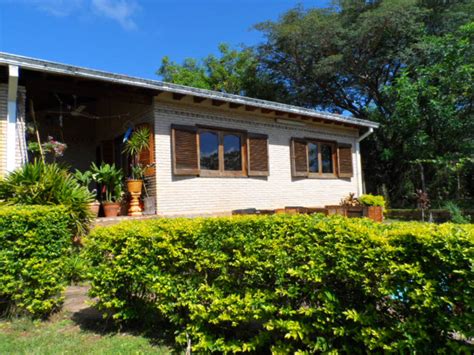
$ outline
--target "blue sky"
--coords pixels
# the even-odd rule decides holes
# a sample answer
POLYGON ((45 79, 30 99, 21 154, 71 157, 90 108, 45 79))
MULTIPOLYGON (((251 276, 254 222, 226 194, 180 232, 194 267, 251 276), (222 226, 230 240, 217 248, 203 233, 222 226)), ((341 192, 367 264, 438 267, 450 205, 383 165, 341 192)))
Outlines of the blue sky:
POLYGON ((277 19, 280 14, 298 4, 308 7, 326 6, 331 0, 307 0, 303 1, 283 0, 71 0, 0 0, 0 51, 29 56, 130 75, 156 79, 155 73, 161 62, 161 58, 167 54, 172 60, 180 62, 186 57, 201 57, 217 51, 217 45, 222 42, 227 42, 234 46, 243 43, 249 45, 258 43, 262 38, 259 32, 251 29, 252 25, 261 21, 277 19))

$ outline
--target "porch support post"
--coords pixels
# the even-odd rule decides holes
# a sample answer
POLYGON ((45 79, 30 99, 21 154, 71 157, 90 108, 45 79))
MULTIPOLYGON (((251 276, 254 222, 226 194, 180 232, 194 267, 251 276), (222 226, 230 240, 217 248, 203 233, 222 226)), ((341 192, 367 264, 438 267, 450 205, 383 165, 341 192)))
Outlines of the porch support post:
POLYGON ((357 184, 358 196, 361 196, 364 192, 365 194, 365 188, 363 179, 363 175, 361 159, 360 144, 360 142, 371 134, 373 133, 373 128, 370 128, 356 140, 356 150, 357 172, 358 170, 357 177, 357 184))
POLYGON ((9 65, 8 94, 7 115, 7 119, 6 160, 6 171, 9 172, 13 171, 16 167, 16 134, 17 112, 17 99, 18 89, 19 67, 14 65, 9 65))

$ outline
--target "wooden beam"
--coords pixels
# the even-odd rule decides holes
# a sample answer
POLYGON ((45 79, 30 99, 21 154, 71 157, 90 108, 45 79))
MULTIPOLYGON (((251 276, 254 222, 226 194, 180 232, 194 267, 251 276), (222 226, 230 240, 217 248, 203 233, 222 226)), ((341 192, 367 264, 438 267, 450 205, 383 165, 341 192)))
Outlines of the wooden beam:
POLYGON ((275 115, 278 116, 285 116, 287 113, 279 111, 275 111, 275 115))
POLYGON ((232 103, 229 103, 229 107, 235 109, 236 109, 242 106, 242 104, 234 103, 230 102, 232 103))
POLYGON ((258 107, 250 106, 246 105, 245 108, 246 111, 255 111, 257 108, 258 107))
POLYGON ((291 118, 297 118, 299 117, 303 118, 303 116, 301 116, 298 114, 293 113, 289 113, 288 116, 291 118))
POLYGON ((262 108, 261 111, 262 113, 267 114, 272 112, 275 110, 264 108, 262 108))
POLYGON ((183 99, 186 95, 187 94, 173 93, 173 95, 172 95, 174 100, 178 100, 179 101, 183 99))
POLYGON ((221 106, 225 104, 225 101, 224 101, 213 99, 212 101, 212 105, 215 106, 221 106))
POLYGON ((201 103, 206 100, 206 98, 197 96, 193 96, 193 99, 194 103, 201 103))

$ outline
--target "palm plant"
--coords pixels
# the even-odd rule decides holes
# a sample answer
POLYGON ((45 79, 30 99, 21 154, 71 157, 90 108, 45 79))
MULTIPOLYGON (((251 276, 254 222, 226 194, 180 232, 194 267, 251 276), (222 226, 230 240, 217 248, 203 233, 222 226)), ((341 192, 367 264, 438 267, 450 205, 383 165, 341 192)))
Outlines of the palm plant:
POLYGON ((142 127, 135 130, 130 138, 126 142, 124 147, 123 152, 131 157, 132 161, 131 166, 131 179, 142 179, 143 177, 145 167, 140 164, 140 155, 142 151, 149 148, 150 131, 147 127, 142 127))
POLYGON ((1 203, 9 205, 55 205, 60 204, 66 206, 74 221, 74 227, 76 235, 82 235, 86 233, 92 219, 89 207, 89 204, 94 201, 94 197, 88 189, 77 182, 75 178, 64 168, 55 163, 45 163, 40 160, 37 160, 32 163, 26 164, 20 168, 12 172, 0 181, 0 199, 1 203))
POLYGON ((122 185, 123 175, 122 170, 117 168, 114 164, 109 164, 103 163, 99 166, 92 162, 91 167, 91 175, 93 180, 96 181, 102 185, 101 194, 102 192, 102 200, 105 202, 117 202, 121 200, 123 193, 123 189, 122 185))

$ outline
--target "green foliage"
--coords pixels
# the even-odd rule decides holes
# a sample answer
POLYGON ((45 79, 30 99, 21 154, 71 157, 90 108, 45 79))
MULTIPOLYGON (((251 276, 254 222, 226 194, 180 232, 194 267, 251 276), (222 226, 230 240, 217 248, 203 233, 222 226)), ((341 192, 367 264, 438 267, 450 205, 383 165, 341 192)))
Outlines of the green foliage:
POLYGON ((72 237, 70 226, 73 221, 67 207, 61 206, 9 206, 0 208, 0 313, 9 315, 26 314, 36 317, 43 317, 58 309, 62 301, 61 293, 65 287, 64 276, 64 269, 71 243, 72 237))
POLYGON ((164 57, 160 68, 156 73, 162 77, 164 81, 200 88, 224 92, 232 94, 237 94, 266 99, 275 99, 284 97, 284 91, 281 85, 273 80, 263 71, 259 70, 259 63, 253 50, 249 48, 245 48, 241 50, 231 49, 227 44, 223 43, 218 46, 219 52, 219 56, 209 55, 200 61, 193 58, 186 58, 182 65, 171 61, 168 57, 164 57))
POLYGON ((89 208, 89 203, 93 202, 94 198, 87 188, 80 185, 72 175, 65 169, 55 163, 51 164, 36 160, 35 162, 26 164, 18 169, 7 175, 5 179, 0 180, 0 204, 13 205, 64 205, 67 209, 67 213, 70 217, 77 235, 84 234, 88 229, 92 217, 89 208))
POLYGON ((98 166, 94 163, 91 164, 91 170, 93 179, 99 183, 102 187, 102 200, 106 202, 116 202, 120 201, 123 195, 123 173, 121 169, 118 169, 113 163, 112 165, 102 162, 100 166, 98 166))
POLYGON ((451 337, 452 332, 469 337, 473 335, 473 287, 474 229, 472 225, 438 225, 415 223, 383 225, 364 219, 348 219, 338 216, 270 216, 199 219, 165 219, 136 222, 126 222, 110 227, 96 228, 85 241, 85 253, 91 261, 92 297, 98 297, 98 306, 119 321, 136 320, 152 322, 163 318, 171 323, 177 335, 177 343, 185 345, 189 336, 193 352, 252 352, 256 353, 375 352, 471 352, 473 347, 451 337))
POLYGON ((462 224, 469 223, 470 221, 470 217, 468 216, 464 216, 461 209, 456 203, 452 201, 449 201, 445 203, 444 208, 448 210, 451 218, 452 223, 462 224))
POLYGON ((144 127, 138 129, 134 131, 131 137, 126 141, 123 152, 129 155, 133 160, 131 168, 131 179, 142 179, 144 174, 145 167, 141 166, 139 161, 139 157, 142 151, 149 148, 150 130, 144 127))
POLYGON ((385 200, 383 196, 377 195, 365 194, 358 197, 358 200, 362 205, 367 206, 381 206, 385 208, 386 204, 385 205, 385 200))
POLYGON ((86 281, 89 270, 90 264, 88 259, 84 257, 79 247, 75 246, 70 249, 64 264, 64 278, 68 284, 77 284, 81 282, 86 281))

